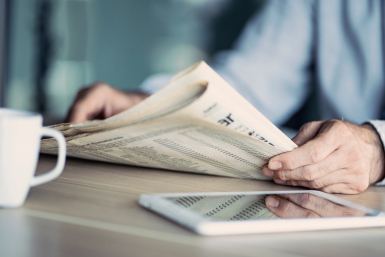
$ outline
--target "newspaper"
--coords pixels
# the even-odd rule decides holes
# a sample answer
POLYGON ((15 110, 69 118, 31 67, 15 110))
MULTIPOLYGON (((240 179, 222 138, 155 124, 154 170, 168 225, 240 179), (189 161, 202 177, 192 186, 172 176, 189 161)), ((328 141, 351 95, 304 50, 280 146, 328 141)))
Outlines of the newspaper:
MULTIPOLYGON (((61 124, 53 126, 66 136, 68 156, 115 163, 180 171, 250 179, 270 179, 262 174, 262 167, 272 157, 278 154, 295 149, 297 146, 257 110, 240 95, 224 80, 203 61, 183 71, 176 76, 162 89, 139 104, 128 110, 105 120, 90 121, 76 124, 61 124)), ((57 142, 51 139, 42 139, 41 153, 57 154, 57 142)))

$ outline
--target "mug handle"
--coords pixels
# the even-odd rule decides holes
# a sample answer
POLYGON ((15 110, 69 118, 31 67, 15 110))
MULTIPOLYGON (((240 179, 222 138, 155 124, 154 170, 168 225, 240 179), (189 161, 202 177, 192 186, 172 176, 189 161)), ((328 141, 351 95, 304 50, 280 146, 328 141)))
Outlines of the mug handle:
POLYGON ((64 137, 61 132, 51 128, 50 128, 45 127, 41 128, 41 135, 44 136, 48 136, 52 137, 56 139, 58 143, 58 160, 56 165, 54 169, 46 173, 39 175, 33 177, 30 183, 30 186, 36 186, 45 183, 54 179, 58 177, 61 173, 64 168, 65 163, 66 151, 66 143, 64 137))

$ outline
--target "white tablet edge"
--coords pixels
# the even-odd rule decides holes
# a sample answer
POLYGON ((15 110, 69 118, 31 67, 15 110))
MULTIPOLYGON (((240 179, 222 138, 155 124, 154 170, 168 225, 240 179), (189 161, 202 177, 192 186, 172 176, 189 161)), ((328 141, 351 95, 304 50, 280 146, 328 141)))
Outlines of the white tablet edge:
POLYGON ((199 234, 208 236, 262 233, 287 232, 336 229, 372 227, 380 227, 385 226, 385 214, 381 212, 349 201, 326 193, 314 190, 298 190, 294 191, 261 191, 239 192, 214 192, 192 193, 149 194, 144 194, 139 197, 139 204, 199 234), (201 195, 210 196, 223 196, 240 194, 245 195, 276 194, 287 194, 290 193, 309 193, 326 199, 339 204, 365 212, 374 216, 354 217, 343 217, 316 219, 292 219, 235 221, 230 222, 224 221, 215 221, 209 220, 189 210, 173 205, 165 198, 172 197, 201 196, 201 195), (170 208, 178 209, 178 213, 170 211, 170 208))

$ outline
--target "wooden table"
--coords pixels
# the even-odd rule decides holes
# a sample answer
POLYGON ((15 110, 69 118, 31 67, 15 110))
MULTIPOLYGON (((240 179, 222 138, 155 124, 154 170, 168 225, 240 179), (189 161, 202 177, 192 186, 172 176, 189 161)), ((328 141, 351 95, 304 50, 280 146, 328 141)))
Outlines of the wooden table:
MULTIPOLYGON (((69 158, 63 174, 55 181, 31 189, 27 200, 22 208, 0 210, 0 256, 35 256, 39 257, 52 256, 169 256, 277 256, 281 257, 288 256, 385 256, 385 228, 358 229, 350 230, 306 232, 236 236, 206 237, 196 235, 165 219, 140 207, 137 202, 139 195, 145 193, 231 191, 282 190, 291 190, 295 188, 276 185, 270 182, 237 179, 175 172, 110 164, 69 158)), ((372 187, 362 194, 341 197, 381 210, 385 212, 385 187, 372 187)), ((55 157, 41 155, 37 173, 41 173, 50 170, 56 161, 55 157)))

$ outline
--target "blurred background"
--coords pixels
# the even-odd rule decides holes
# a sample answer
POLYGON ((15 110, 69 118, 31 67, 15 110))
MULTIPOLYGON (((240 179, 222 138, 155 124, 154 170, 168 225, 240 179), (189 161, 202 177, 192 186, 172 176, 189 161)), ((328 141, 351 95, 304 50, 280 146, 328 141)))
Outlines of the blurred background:
POLYGON ((247 20, 263 6, 264 1, 257 0, 84 0, 0 0, 1 19, 0 34, 0 60, 2 60, 0 79, 3 83, 0 93, 2 106, 12 108, 36 111, 44 114, 47 125, 62 121, 76 94, 79 89, 95 81, 103 81, 121 89, 130 90, 136 89, 147 76, 160 72, 177 72, 195 62, 202 60, 209 62, 212 55, 216 52, 231 47, 247 20))

